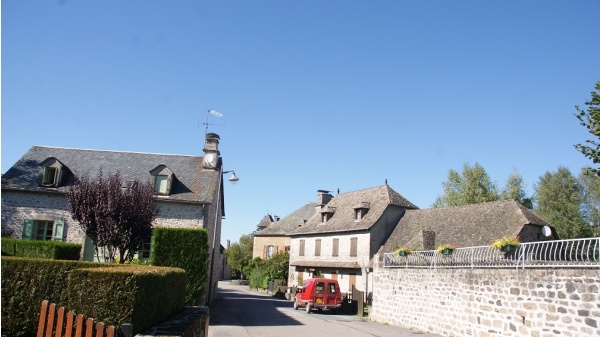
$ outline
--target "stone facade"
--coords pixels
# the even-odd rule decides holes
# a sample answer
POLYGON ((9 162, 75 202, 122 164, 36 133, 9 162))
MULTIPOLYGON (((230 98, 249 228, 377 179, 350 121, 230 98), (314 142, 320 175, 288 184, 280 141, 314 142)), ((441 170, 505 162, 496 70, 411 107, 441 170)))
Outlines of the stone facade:
POLYGON ((290 256, 294 256, 292 264, 301 264, 305 261, 314 265, 312 268, 304 268, 291 265, 289 273, 290 277, 288 284, 292 286, 301 286, 298 282, 298 270, 302 270, 307 269, 301 274, 303 281, 312 276, 317 272, 322 272, 326 278, 337 278, 342 292, 351 292, 352 281, 358 290, 370 292, 370 286, 371 282, 367 268, 370 260, 370 253, 371 237, 370 233, 349 233, 344 235, 343 233, 332 233, 330 234, 322 234, 318 236, 311 236, 295 237, 291 239, 290 256), (357 239, 357 257, 350 256, 352 238, 357 239), (338 256, 333 256, 333 242, 334 238, 339 240, 338 256), (320 256, 315 256, 315 250, 316 240, 321 240, 320 256), (299 256, 300 244, 300 240, 304 240, 305 247, 304 252, 304 256, 299 256), (351 280, 350 274, 354 275, 351 280))
POLYGON ((373 280, 376 285, 373 295, 373 302, 369 315, 375 321, 405 328, 429 332, 443 336, 474 336, 478 337, 499 336, 600 336, 600 295, 600 269, 592 269, 419 269, 387 268, 377 265, 374 270, 373 280))
POLYGON ((2 231, 12 237, 21 238, 24 221, 25 219, 48 220, 50 221, 63 220, 65 225, 63 233, 63 240, 69 242, 84 244, 85 234, 81 229, 77 221, 71 219, 71 215, 64 195, 60 194, 51 194, 41 195, 38 193, 15 191, 3 191, 1 201, 1 213, 2 231))
POLYGON ((259 236, 254 236, 253 253, 253 258, 258 257, 264 259, 265 257, 265 247, 270 245, 274 245, 274 254, 284 252, 286 251, 286 247, 290 246, 290 236, 267 236, 263 237, 259 236))

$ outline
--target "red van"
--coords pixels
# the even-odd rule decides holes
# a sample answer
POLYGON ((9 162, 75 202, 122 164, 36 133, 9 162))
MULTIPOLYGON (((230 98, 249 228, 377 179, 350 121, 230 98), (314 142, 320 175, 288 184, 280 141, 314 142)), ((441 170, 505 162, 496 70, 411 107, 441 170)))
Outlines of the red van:
POLYGON ((314 278, 306 280, 303 288, 299 288, 294 300, 294 309, 298 310, 298 307, 303 306, 306 308, 307 313, 309 313, 315 308, 319 310, 326 309, 330 309, 335 312, 342 304, 341 293, 337 280, 322 278, 314 278))

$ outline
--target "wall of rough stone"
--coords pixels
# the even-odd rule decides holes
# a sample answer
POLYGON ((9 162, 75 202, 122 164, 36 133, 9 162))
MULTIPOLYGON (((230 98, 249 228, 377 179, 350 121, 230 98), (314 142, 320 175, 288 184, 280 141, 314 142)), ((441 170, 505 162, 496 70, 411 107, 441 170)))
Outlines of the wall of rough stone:
POLYGON ((396 326, 447 336, 473 336, 477 337, 500 336, 600 336, 600 268, 585 269, 581 268, 563 269, 422 269, 383 268, 379 263, 374 270, 373 280, 374 284, 373 303, 369 313, 371 320, 396 326))

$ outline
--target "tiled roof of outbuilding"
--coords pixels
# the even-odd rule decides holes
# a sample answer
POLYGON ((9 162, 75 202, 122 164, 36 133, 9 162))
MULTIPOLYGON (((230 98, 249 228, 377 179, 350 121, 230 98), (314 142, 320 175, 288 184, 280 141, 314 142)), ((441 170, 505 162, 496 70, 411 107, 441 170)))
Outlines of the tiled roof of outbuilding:
POLYGON ((257 226, 257 228, 262 229, 267 228, 273 221, 272 215, 266 214, 257 226))
POLYGON ((364 230, 371 228, 379 219, 385 210, 390 205, 394 205, 403 207, 407 209, 417 209, 419 208, 392 189, 387 185, 386 185, 350 192, 342 193, 337 195, 330 200, 327 205, 329 209, 335 209, 333 216, 324 225, 321 221, 321 214, 316 214, 308 220, 305 224, 294 231, 292 235, 312 234, 364 230), (355 221, 355 207, 358 205, 368 205, 369 209, 367 213, 361 220, 355 221))
POLYGON ((91 177, 95 177, 101 168, 104 175, 119 172, 123 181, 134 180, 145 182, 152 178, 149 172, 160 164, 164 164, 174 173, 175 179, 171 187, 171 194, 163 199, 192 202, 209 203, 211 202, 218 184, 219 171, 202 171, 201 165, 202 161, 202 156, 191 156, 95 150, 34 146, 2 176, 2 189, 25 190, 43 192, 66 192, 67 187, 49 188, 40 186, 42 174, 39 164, 50 157, 54 157, 67 167, 75 176, 80 178, 87 174, 91 177))
POLYGON ((300 208, 279 220, 280 221, 271 222, 268 227, 258 231, 253 234, 255 236, 275 236, 290 235, 290 233, 302 225, 316 213, 316 202, 309 202, 300 208))
POLYGON ((519 203, 513 200, 504 200, 477 204, 442 208, 434 208, 418 210, 408 210, 401 219, 385 244, 380 248, 379 253, 392 252, 396 246, 400 246, 423 249, 423 230, 435 232, 435 246, 442 244, 452 244, 458 247, 462 247, 488 245, 494 240, 507 236, 516 237, 525 225, 553 226, 519 203))

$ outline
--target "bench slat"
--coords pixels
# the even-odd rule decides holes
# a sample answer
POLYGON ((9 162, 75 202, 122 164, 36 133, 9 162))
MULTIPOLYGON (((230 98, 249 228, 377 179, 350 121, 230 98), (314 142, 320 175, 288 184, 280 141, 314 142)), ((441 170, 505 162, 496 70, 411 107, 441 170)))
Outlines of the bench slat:
POLYGON ((49 302, 45 299, 42 303, 40 313, 40 317, 38 323, 37 337, 43 337, 44 328, 45 326, 44 325, 46 320, 47 310, 49 302))
POLYGON ((54 323, 55 316, 56 304, 55 303, 51 303, 49 307, 47 319, 46 328, 46 337, 53 337, 54 323))
POLYGON ((86 318, 81 314, 76 315, 73 311, 69 311, 65 317, 66 308, 62 307, 56 308, 56 303, 50 303, 47 299, 41 302, 40 314, 36 337, 85 337, 101 337, 115 337, 116 333, 116 329, 113 325, 107 326, 102 322, 94 323, 94 318, 86 318))
POLYGON ((63 335, 64 317, 65 313, 65 309, 64 307, 60 307, 57 312, 57 317, 56 330, 55 337, 62 337, 63 335))
POLYGON ((72 337, 73 329, 74 317, 75 315, 73 311, 69 311, 67 315, 67 321, 65 337, 72 337))

